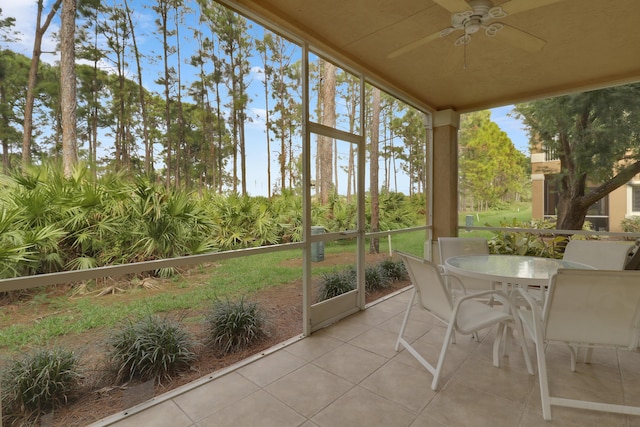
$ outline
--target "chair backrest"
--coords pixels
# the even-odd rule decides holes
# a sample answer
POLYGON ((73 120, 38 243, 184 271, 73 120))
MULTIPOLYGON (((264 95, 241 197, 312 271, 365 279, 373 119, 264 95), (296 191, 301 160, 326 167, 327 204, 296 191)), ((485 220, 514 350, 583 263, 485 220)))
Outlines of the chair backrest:
POLYGON ((626 262, 624 269, 627 270, 640 270, 640 239, 637 239, 631 252, 626 262))
MULTIPOLYGON (((471 255, 489 255, 489 249, 487 240, 483 238, 446 237, 445 237, 438 237, 440 260, 440 264, 444 265, 446 259, 456 256, 471 255)), ((476 279, 467 277, 459 277, 467 290, 486 290, 491 289, 491 282, 487 280, 476 279)))
POLYGON ((634 243, 624 242, 605 242, 594 240, 571 240, 567 245, 563 257, 564 260, 577 262, 589 265, 597 269, 616 270, 623 270, 634 247, 634 243))
POLYGON ((445 260, 453 256, 472 255, 485 255, 489 254, 489 247, 486 239, 482 238, 443 237, 439 237, 438 240, 439 245, 440 263, 444 264, 445 260))
POLYGON ((584 270, 560 269, 550 280, 549 290, 543 311, 544 336, 546 340, 609 346, 631 349, 636 349, 638 342, 638 324, 640 320, 640 272, 620 270, 584 270))
POLYGON ((406 268, 412 283, 417 293, 418 301, 422 307, 430 312, 443 321, 448 322, 453 309, 452 299, 450 294, 446 287, 436 266, 430 262, 412 255, 396 251, 396 253, 402 260, 406 268))

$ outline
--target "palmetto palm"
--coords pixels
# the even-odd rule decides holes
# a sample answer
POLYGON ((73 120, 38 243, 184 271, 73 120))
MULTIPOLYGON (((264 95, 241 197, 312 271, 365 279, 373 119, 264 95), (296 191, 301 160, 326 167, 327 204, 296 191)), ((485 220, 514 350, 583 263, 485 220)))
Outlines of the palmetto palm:
POLYGON ((215 233, 213 237, 216 245, 222 249, 230 249, 257 246, 276 243, 278 239, 276 223, 267 200, 261 198, 253 199, 249 197, 233 194, 228 196, 220 195, 211 196, 210 206, 212 218, 215 225, 215 233))
POLYGON ((64 241, 70 255, 70 260, 67 266, 72 269, 78 269, 89 268, 109 264, 112 260, 112 254, 110 250, 113 246, 119 233, 126 229, 126 204, 130 198, 131 188, 123 175, 112 175, 95 182, 87 177, 69 182, 74 188, 73 195, 66 200, 63 223, 68 234, 64 241))
POLYGON ((9 211, 5 206, 0 209, 0 278, 7 278, 19 276, 35 265, 35 256, 31 245, 25 242, 25 237, 23 232, 15 227, 19 220, 16 211, 9 211))
POLYGON ((213 232, 213 225, 205 211, 191 193, 179 190, 166 191, 160 186, 139 178, 135 184, 129 219, 129 230, 131 242, 130 256, 146 259, 154 259, 175 257, 195 253, 211 252, 215 249, 214 242, 210 237, 213 232))
POLYGON ((57 170, 47 165, 27 169, 21 174, 15 174, 11 177, 12 183, 7 194, 4 198, 4 206, 15 215, 12 231, 20 235, 21 244, 29 248, 31 259, 22 271, 22 274, 44 273, 58 271, 63 268, 66 256, 60 244, 66 233, 62 224, 62 208, 59 202, 64 199, 68 191, 65 187, 64 182, 57 170))
POLYGON ((275 220, 278 234, 282 243, 297 242, 302 241, 303 227, 303 221, 302 196, 290 190, 285 190, 282 194, 271 199, 271 207, 275 220))

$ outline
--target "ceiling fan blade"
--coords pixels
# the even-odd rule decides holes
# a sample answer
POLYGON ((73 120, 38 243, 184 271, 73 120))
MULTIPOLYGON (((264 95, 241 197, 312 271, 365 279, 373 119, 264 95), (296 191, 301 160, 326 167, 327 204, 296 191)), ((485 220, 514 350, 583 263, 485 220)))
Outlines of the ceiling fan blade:
POLYGON ((464 0, 432 0, 436 3, 447 10, 452 13, 460 12, 471 9, 470 5, 464 0))
POLYGON ((512 15, 555 3, 556 3, 562 0, 538 0, 534 1, 528 0, 512 0, 507 2, 500 5, 500 6, 508 15, 512 15))
POLYGON ((547 41, 519 29, 510 26, 506 24, 502 24, 504 27, 493 36, 500 41, 532 53, 542 50, 547 41))
POLYGON ((408 44, 403 47, 396 50, 387 55, 387 58, 392 59, 402 55, 415 49, 436 39, 441 36, 441 32, 439 31, 422 38, 408 44))

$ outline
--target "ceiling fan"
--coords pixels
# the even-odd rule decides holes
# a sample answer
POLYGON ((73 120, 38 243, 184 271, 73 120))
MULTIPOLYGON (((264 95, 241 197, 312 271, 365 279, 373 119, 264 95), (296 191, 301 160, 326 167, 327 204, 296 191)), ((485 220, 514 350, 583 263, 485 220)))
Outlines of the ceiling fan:
POLYGON ((479 37, 482 29, 487 37, 495 37, 507 43, 530 52, 535 52, 541 50, 546 42, 540 38, 502 22, 503 18, 557 2, 561 0, 512 0, 495 7, 490 0, 432 0, 437 4, 451 12, 451 26, 412 42, 390 53, 387 58, 395 58, 433 41, 459 31, 463 32, 454 42, 454 46, 465 46, 475 37, 479 37))

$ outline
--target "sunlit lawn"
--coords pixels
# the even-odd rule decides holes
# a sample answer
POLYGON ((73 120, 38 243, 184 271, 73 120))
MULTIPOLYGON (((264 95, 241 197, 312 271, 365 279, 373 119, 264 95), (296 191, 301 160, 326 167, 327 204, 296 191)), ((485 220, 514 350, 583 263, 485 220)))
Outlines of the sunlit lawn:
MULTIPOLYGON (((519 222, 531 221, 532 217, 531 205, 523 203, 511 209, 507 210, 472 212, 459 212, 459 227, 465 227, 468 215, 473 217, 473 226, 478 227, 490 226, 491 227, 501 227, 502 223, 511 224, 515 218, 519 222)), ((461 229, 459 233, 461 236, 490 238, 494 235, 489 231, 480 231, 476 230, 468 231, 461 229)))

